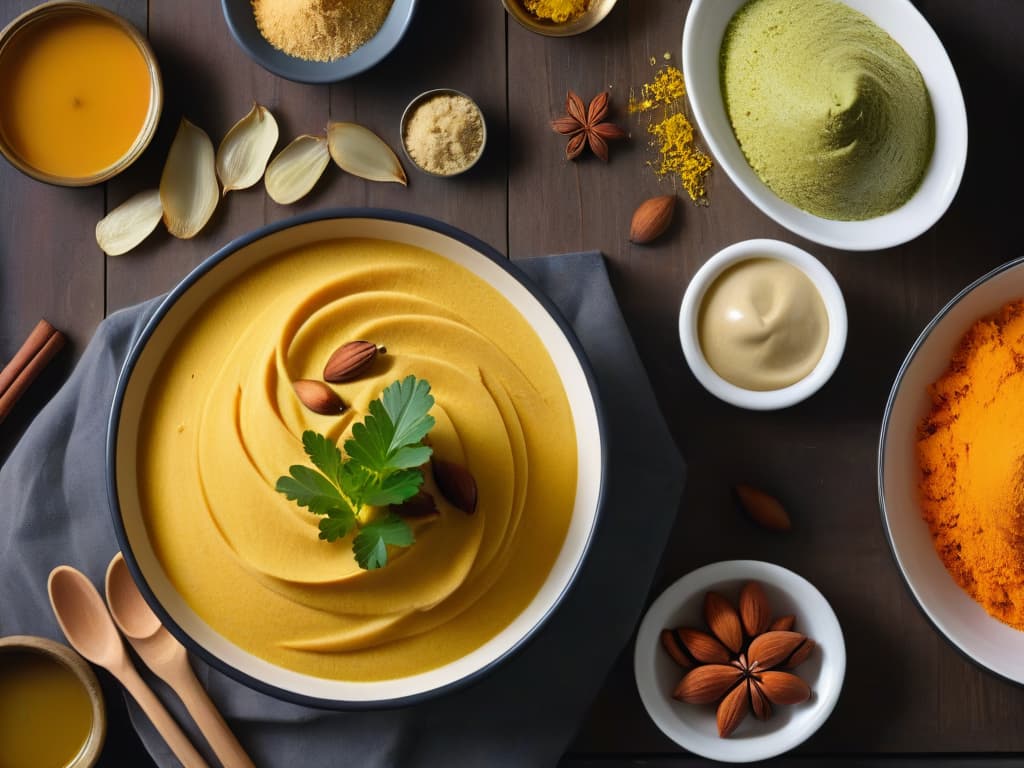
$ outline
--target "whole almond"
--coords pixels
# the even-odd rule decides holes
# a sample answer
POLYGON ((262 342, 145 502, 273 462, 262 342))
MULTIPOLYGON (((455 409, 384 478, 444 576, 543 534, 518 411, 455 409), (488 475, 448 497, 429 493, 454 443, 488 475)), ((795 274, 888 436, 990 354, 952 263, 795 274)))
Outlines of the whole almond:
POLYGON ((770 631, 757 636, 751 643, 748 650, 748 656, 752 662, 757 662, 760 669, 771 669, 786 660, 804 642, 805 637, 799 633, 784 631, 770 631))
POLYGON ((466 468, 459 464, 434 457, 431 461, 433 476, 438 488, 444 497, 454 506, 467 514, 474 514, 477 503, 477 487, 473 477, 466 468))
POLYGON ((718 708, 716 716, 718 729, 720 737, 725 738, 731 734, 747 715, 750 705, 749 685, 746 680, 744 683, 736 687, 723 699, 718 708))
POLYGON ((705 664, 728 664, 730 660, 730 655, 726 648, 716 639, 710 635, 695 629, 680 628, 675 631, 679 640, 694 659, 705 664))
POLYGON ((795 615, 784 615, 774 620, 767 629, 772 630, 780 630, 787 631, 792 630, 795 624, 795 615))
POLYGON ((730 650, 734 653, 738 653, 743 643, 742 629, 739 616, 731 604, 720 594, 713 592, 708 592, 705 599, 704 610, 705 620, 715 636, 730 650))
POLYGON ((421 489, 417 493, 400 504, 394 504, 390 505, 390 510, 395 513, 405 517, 420 518, 426 518, 438 516, 438 512, 434 498, 431 494, 421 489))
POLYGON ((772 713, 772 706, 758 683, 751 683, 749 687, 752 711, 755 717, 760 720, 766 720, 772 713))
POLYGON ((789 531, 792 525, 789 515, 779 501, 767 493, 747 485, 740 484, 734 487, 736 494, 743 509, 753 520, 766 529, 779 532, 789 531))
POLYGON ((342 345, 331 354, 324 368, 323 376, 326 381, 336 383, 348 381, 357 377, 369 367, 379 352, 387 352, 383 347, 379 348, 371 342, 363 340, 356 340, 342 345))
POLYGON ((742 671, 730 665, 707 664, 694 668, 683 677, 674 690, 673 697, 684 702, 698 704, 712 703, 719 700, 742 676, 742 671))
POLYGON ((784 705, 800 703, 810 698, 811 694, 811 689, 802 679, 792 673, 777 671, 768 671, 760 674, 760 684, 765 695, 773 704, 780 704, 784 705))
POLYGON ((771 620, 770 604, 762 586, 758 582, 752 581, 744 585, 739 596, 739 611, 743 627, 749 637, 756 637, 766 630, 771 620))
POLYGON ((339 395, 332 389, 322 382, 314 380, 301 379, 293 382, 293 388, 296 394, 305 407, 314 412, 323 415, 337 415, 345 411, 345 406, 339 395))
POLYGON ((784 663, 783 668, 792 669, 798 666, 808 659, 815 647, 815 642, 807 637, 802 644, 796 649, 784 663))
POLYGON ((687 669, 691 668, 693 664, 682 649, 675 632, 669 629, 664 629, 660 635, 661 644, 672 659, 681 667, 687 669))
POLYGON ((664 233, 672 222, 676 201, 675 195, 663 195, 648 199, 639 205, 633 215, 630 228, 630 240, 637 244, 645 244, 654 240, 664 233))

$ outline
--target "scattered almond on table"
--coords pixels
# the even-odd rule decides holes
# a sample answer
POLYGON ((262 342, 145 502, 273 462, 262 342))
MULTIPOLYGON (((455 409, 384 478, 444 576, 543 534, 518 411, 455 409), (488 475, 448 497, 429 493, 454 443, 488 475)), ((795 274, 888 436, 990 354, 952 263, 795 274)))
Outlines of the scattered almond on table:
POLYGON ((745 484, 739 484, 733 487, 740 506, 751 519, 765 529, 777 532, 785 532, 791 530, 792 524, 790 516, 779 500, 763 491, 745 484))
POLYGON ((676 196, 671 194, 653 197, 640 204, 634 213, 631 222, 629 239, 636 244, 647 244, 661 236, 668 228, 672 222, 676 205, 676 196))

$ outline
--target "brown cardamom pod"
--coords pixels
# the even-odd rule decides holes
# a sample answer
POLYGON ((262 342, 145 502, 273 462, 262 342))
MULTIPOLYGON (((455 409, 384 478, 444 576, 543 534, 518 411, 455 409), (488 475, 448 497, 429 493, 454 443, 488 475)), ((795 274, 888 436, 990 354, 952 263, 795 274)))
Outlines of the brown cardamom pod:
POLYGON ((404 517, 419 518, 437 517, 438 512, 434 498, 430 493, 420 490, 413 496, 407 499, 400 504, 391 504, 389 510, 404 517))
POLYGON ((344 344, 334 351, 326 363, 323 374, 324 379, 329 382, 338 383, 351 380, 357 377, 369 367, 379 352, 386 352, 384 347, 379 348, 371 342, 363 340, 357 340, 344 344))
POLYGON ((446 499, 457 508, 468 514, 475 512, 477 501, 477 487, 474 479, 467 469, 459 464, 434 457, 431 461, 433 476, 438 488, 446 499))
POLYGON ((302 404, 313 412, 323 415, 337 415, 345 411, 345 406, 340 396, 332 389, 320 381, 303 379, 293 382, 293 388, 302 404))

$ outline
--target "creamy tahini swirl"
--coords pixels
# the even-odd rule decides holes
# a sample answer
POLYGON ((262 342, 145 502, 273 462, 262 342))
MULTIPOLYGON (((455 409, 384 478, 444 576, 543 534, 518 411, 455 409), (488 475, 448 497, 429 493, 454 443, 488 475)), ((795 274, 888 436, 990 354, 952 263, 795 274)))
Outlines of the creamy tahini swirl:
POLYGON ((545 348, 519 313, 496 291, 466 270, 434 254, 389 242, 344 240, 299 249, 253 269, 205 305, 172 346, 149 396, 142 434, 140 482, 147 526, 162 564, 185 599, 212 627, 253 654, 296 671, 346 680, 384 679, 423 671, 472 651, 507 625, 538 592, 564 540, 576 490, 576 448, 568 402, 545 348), (331 544, 318 540, 318 518, 274 491, 275 482, 294 463, 308 464, 299 438, 309 428, 341 441, 387 384, 411 374, 429 381, 436 401, 430 442, 437 456, 466 465, 479 485, 478 510, 469 516, 445 502, 428 473, 425 487, 439 503, 439 519, 414 523, 416 544, 393 552, 387 568, 363 572, 351 556, 351 539, 331 544), (321 378, 323 365, 337 345, 362 338, 388 348, 364 377, 335 387, 350 408, 339 417, 317 416, 298 402, 291 381, 321 378))

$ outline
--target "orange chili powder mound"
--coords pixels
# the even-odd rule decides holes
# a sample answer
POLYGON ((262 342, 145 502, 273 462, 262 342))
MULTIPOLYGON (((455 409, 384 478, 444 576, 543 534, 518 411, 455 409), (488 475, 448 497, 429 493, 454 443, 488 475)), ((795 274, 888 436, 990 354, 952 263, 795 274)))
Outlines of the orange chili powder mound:
POLYGON ((991 615, 1016 628, 1024 630, 1024 299, 1008 303, 997 314, 977 321, 963 337, 946 373, 931 386, 932 410, 919 426, 918 459, 923 476, 920 485, 924 518, 932 532, 935 548, 952 576, 991 615))

